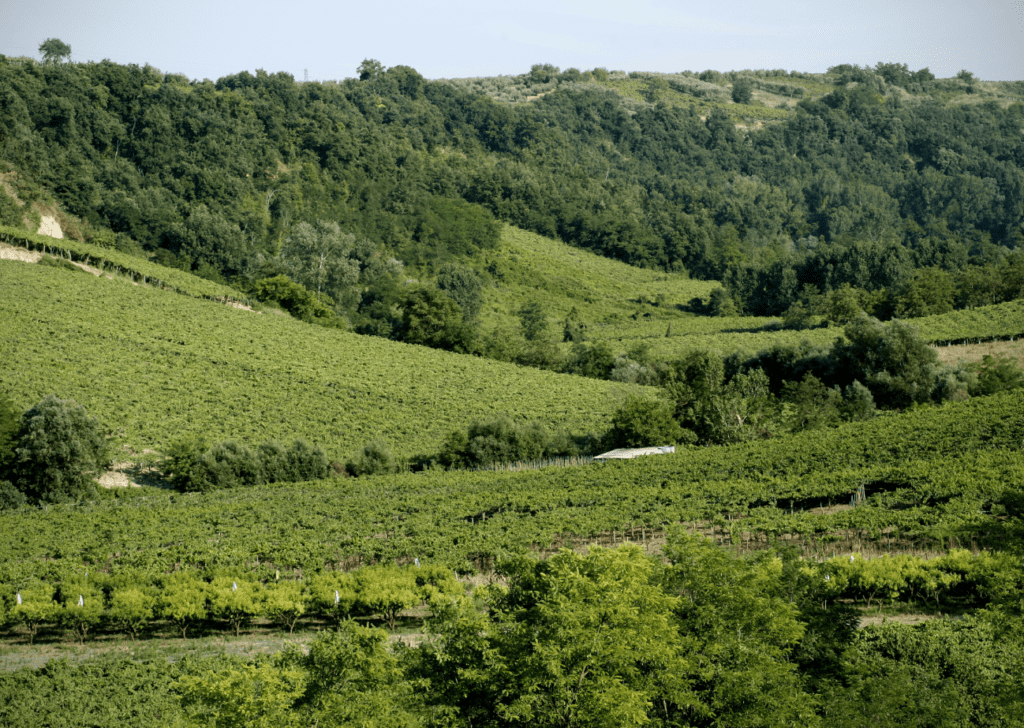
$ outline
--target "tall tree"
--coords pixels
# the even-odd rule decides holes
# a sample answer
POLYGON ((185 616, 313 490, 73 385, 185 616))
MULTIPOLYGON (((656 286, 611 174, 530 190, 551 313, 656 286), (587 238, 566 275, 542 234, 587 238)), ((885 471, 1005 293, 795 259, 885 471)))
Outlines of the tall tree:
POLYGON ((49 38, 39 45, 38 51, 42 54, 44 63, 51 64, 58 63, 70 58, 72 50, 71 46, 56 38, 49 38))

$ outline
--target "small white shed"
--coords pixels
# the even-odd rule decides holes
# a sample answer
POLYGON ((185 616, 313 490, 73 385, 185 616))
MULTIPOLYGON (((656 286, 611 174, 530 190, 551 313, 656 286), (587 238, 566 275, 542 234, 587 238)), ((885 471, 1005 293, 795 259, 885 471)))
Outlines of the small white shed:
POLYGON ((626 459, 631 459, 640 456, 675 453, 675 446, 657 446, 655 447, 633 448, 616 449, 594 457, 595 460, 626 459))

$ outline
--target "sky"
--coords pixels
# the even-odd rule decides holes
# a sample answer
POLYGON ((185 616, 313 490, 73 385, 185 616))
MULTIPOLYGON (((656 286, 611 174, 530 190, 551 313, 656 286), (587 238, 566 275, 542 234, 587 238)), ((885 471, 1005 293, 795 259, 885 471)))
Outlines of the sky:
POLYGON ((693 2, 688 0, 521 0, 512 3, 487 0, 379 0, 361 3, 253 0, 244 3, 219 0, 30 0, 0 0, 0 55, 39 57, 38 45, 51 36, 71 45, 73 62, 109 60, 124 64, 150 65, 166 73, 181 73, 192 79, 215 79, 243 71, 290 72, 297 80, 338 80, 354 76, 363 59, 374 58, 387 67, 406 64, 430 79, 522 74, 539 62, 566 68, 661 72, 757 69, 780 69, 819 73, 841 63, 873 66, 879 62, 906 63, 912 71, 926 66, 940 79, 966 69, 982 80, 1024 80, 1024 0, 823 0, 729 0, 693 2))

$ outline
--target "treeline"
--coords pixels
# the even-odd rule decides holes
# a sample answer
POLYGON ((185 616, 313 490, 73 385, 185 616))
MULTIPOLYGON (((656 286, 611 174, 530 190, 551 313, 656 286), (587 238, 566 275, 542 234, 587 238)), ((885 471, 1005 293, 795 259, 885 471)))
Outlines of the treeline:
MULTIPOLYGON (((302 84, 285 73, 245 72, 210 83, 119 64, 15 64, 0 58, 5 111, 0 116, 0 153, 21 200, 31 202, 48 189, 85 223, 69 232, 103 244, 147 251, 158 259, 252 291, 256 281, 286 275, 293 281, 317 265, 299 224, 336 226, 342 237, 330 244, 344 262, 329 307, 368 332, 384 333, 388 310, 400 317, 401 264, 432 276, 440 265, 495 244, 498 219, 637 265, 688 271, 703 278, 724 279, 744 311, 779 314, 812 286, 822 295, 847 283, 863 290, 900 290, 923 267, 955 272, 967 265, 995 266, 1024 239, 1022 103, 947 104, 949 94, 985 96, 971 76, 946 81, 890 64, 836 67, 822 78, 835 89, 821 97, 804 97, 788 119, 751 131, 737 130, 732 105, 724 99, 703 118, 694 107, 665 98, 637 103, 609 90, 606 72, 578 73, 537 65, 522 83, 550 91, 530 104, 501 104, 470 85, 426 81, 410 67, 368 63, 356 80, 302 84)), ((777 84, 775 73, 705 74, 684 77, 696 84, 777 84)), ((5 201, 4 220, 19 214, 5 201)))

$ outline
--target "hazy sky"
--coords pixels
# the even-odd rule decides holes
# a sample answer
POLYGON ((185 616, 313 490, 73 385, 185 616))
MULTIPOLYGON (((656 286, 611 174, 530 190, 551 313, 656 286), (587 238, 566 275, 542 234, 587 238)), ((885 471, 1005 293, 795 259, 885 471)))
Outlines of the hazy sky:
POLYGON ((517 75, 542 62, 566 68, 664 72, 777 68, 819 73, 838 63, 875 64, 880 61, 905 63, 913 70, 926 66, 939 77, 950 77, 965 68, 984 80, 1024 80, 1024 0, 830 0, 729 0, 694 2, 674 0, 524 0, 498 3, 479 0, 336 2, 250 0, 246 3, 217 0, 131 0, 0 0, 0 54, 39 57, 38 44, 52 36, 72 45, 73 60, 145 64, 193 78, 216 78, 246 70, 287 71, 301 80, 307 70, 311 81, 352 77, 363 58, 375 58, 386 66, 409 65, 428 78, 517 75))

